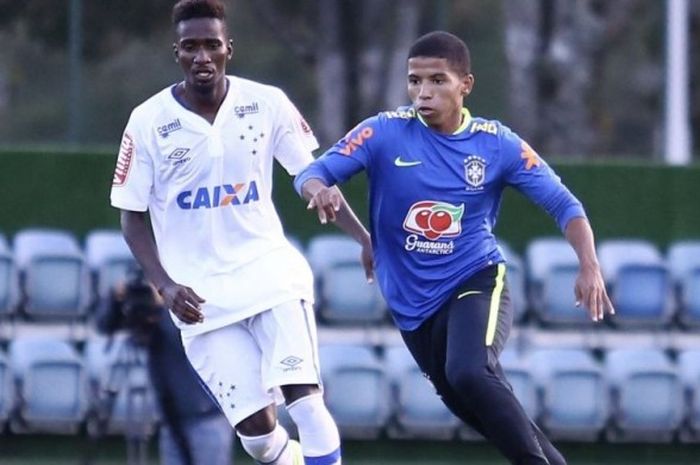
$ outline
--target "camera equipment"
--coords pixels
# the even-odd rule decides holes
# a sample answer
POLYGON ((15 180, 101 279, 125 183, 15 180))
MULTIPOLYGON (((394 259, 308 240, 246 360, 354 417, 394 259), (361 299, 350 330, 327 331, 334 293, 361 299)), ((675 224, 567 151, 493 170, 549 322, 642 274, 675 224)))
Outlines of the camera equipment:
MULTIPOLYGON (((110 337, 103 349, 107 358, 111 359, 108 372, 104 374, 97 388, 97 407, 88 428, 95 450, 99 439, 114 430, 122 431, 126 439, 128 465, 139 465, 147 463, 147 444, 154 431, 154 400, 148 377, 146 351, 153 327, 162 316, 164 309, 159 304, 152 288, 146 280, 140 268, 134 268, 129 271, 127 280, 124 286, 112 291, 111 299, 98 309, 96 323, 98 331, 110 337)), ((84 463, 91 463, 94 452, 88 454, 84 463)))

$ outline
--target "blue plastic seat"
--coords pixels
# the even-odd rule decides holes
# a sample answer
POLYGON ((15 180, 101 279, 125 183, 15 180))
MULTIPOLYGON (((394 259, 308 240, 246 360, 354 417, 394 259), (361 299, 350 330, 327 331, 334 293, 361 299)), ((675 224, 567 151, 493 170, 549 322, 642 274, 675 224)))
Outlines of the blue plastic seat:
POLYGON ((16 263, 20 273, 20 281, 23 294, 23 310, 27 316, 39 319, 55 319, 76 320, 85 316, 90 299, 88 274, 80 247, 75 237, 68 231, 30 228, 18 232, 14 238, 14 250, 16 263))
POLYGON ((402 345, 386 347, 384 356, 386 371, 391 381, 394 393, 394 420, 389 426, 387 432, 390 437, 397 438, 451 439, 455 436, 458 427, 463 423, 449 411, 440 398, 432 385, 420 370, 406 347, 402 345))
POLYGON ((700 240, 676 241, 669 246, 667 257, 667 263, 675 286, 677 290, 678 318, 683 325, 689 328, 700 328, 700 240))
POLYGON ((376 284, 368 284, 360 259, 361 247, 350 237, 334 234, 314 236, 310 241, 307 252, 307 257, 314 273, 321 320, 325 323, 341 325, 365 325, 382 323, 387 317, 386 305, 376 284))
POLYGON ((499 246, 503 255, 506 260, 506 267, 507 273, 506 277, 510 296, 514 312, 513 318, 515 324, 522 321, 526 313, 528 306, 526 287, 526 274, 522 258, 504 241, 499 241, 499 246))
POLYGON ((608 439, 615 441, 634 441, 667 442, 672 440, 676 431, 680 428, 683 418, 683 405, 682 386, 678 375, 668 356, 659 349, 649 348, 641 349, 614 349, 607 352, 605 359, 606 375, 611 386, 612 400, 612 425, 608 432, 608 439))
POLYGON ((82 360, 74 347, 66 341, 45 336, 27 336, 13 339, 9 346, 9 358, 17 388, 17 395, 20 400, 17 418, 13 418, 10 423, 11 429, 18 433, 46 432, 64 434, 73 434, 78 431, 87 411, 87 393, 86 374, 82 360))
POLYGON ((651 243, 641 240, 609 240, 601 242, 598 248, 598 254, 604 276, 611 291, 610 296, 617 312, 611 320, 619 326, 636 327, 659 327, 669 324, 673 315, 672 287, 669 273, 664 260, 657 248, 651 243))
POLYGON ((0 234, 0 319, 11 317, 15 313, 19 298, 19 286, 17 270, 15 265, 13 256, 8 243, 4 235, 0 234))
POLYGON ((578 259, 574 250, 566 240, 560 237, 543 237, 535 239, 528 244, 526 251, 529 275, 531 282, 531 298, 539 319, 545 324, 563 326, 589 326, 592 322, 584 308, 575 306, 575 283, 579 270, 578 259))
POLYGON ((700 442, 700 349, 688 349, 680 352, 678 358, 678 370, 686 392, 686 427, 681 433, 680 438, 685 441, 700 442))
POLYGON ((532 420, 538 418, 540 411, 537 396, 537 390, 535 382, 531 372, 531 366, 529 360, 521 355, 516 349, 511 346, 506 346, 499 357, 499 361, 510 384, 516 397, 523 407, 525 411, 532 420))
POLYGON ((124 282, 127 278, 129 270, 136 266, 136 262, 120 231, 102 229, 89 231, 85 239, 85 259, 93 276, 94 302, 109 299, 109 294, 114 285, 124 282))
POLYGON ((0 352, 0 430, 3 429, 10 416, 15 400, 13 376, 7 358, 2 350, 0 352))
POLYGON ((552 438, 579 441, 595 441, 606 425, 609 415, 609 392, 601 367, 589 351, 582 349, 543 348, 531 351, 528 355, 531 369, 541 394, 542 408, 540 423, 552 438))
POLYGON ((378 357, 370 346, 343 344, 320 345, 319 354, 324 385, 324 394, 327 405, 334 418, 343 437, 361 439, 373 439, 378 437, 386 424, 390 413, 390 405, 388 380, 378 357))

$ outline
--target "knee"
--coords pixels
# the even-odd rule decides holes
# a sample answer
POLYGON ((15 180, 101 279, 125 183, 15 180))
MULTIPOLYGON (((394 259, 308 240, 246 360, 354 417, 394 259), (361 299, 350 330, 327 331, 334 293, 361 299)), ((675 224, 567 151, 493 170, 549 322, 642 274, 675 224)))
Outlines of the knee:
POLYGON ((464 363, 459 364, 454 363, 446 365, 446 378, 451 388, 460 394, 466 397, 467 400, 478 398, 484 389, 488 389, 489 377, 490 373, 486 366, 482 366, 464 363))
POLYGON ((254 413, 235 425, 235 428, 237 432, 245 436, 259 436, 268 434, 274 430, 277 423, 276 410, 273 404, 267 407, 254 413))

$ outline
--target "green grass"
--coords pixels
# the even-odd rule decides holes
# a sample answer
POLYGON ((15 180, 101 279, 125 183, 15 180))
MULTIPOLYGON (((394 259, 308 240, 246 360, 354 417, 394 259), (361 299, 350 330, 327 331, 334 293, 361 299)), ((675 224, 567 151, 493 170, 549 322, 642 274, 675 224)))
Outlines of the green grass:
MULTIPOLYGON (((507 464, 490 445, 483 443, 412 441, 344 441, 344 465, 502 465, 507 464)), ((571 465, 696 465, 700 456, 700 444, 666 444, 662 445, 640 444, 604 444, 566 443, 559 446, 571 465)), ((89 445, 86 439, 74 436, 25 436, 5 435, 0 437, 0 465, 70 465, 83 464, 89 445)), ((112 437, 101 441, 97 445, 94 465, 124 465, 126 461, 126 451, 124 439, 112 437)), ((234 465, 253 465, 252 461, 238 448, 234 465)), ((149 465, 157 465, 157 449, 154 440, 149 447, 149 465)))

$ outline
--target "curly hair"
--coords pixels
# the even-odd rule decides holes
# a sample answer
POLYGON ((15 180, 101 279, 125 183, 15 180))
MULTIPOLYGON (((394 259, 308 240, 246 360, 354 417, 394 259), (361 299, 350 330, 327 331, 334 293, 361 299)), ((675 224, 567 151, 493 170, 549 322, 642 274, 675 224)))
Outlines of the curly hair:
POLYGON ((433 31, 422 36, 415 41, 409 49, 408 58, 421 57, 444 58, 452 69, 462 74, 469 74, 471 70, 470 52, 466 44, 458 37, 450 33, 443 31, 433 31))
POLYGON ((172 21, 175 26, 182 21, 197 18, 213 18, 225 21, 226 16, 224 4, 217 0, 180 0, 173 6, 172 15, 172 21))

